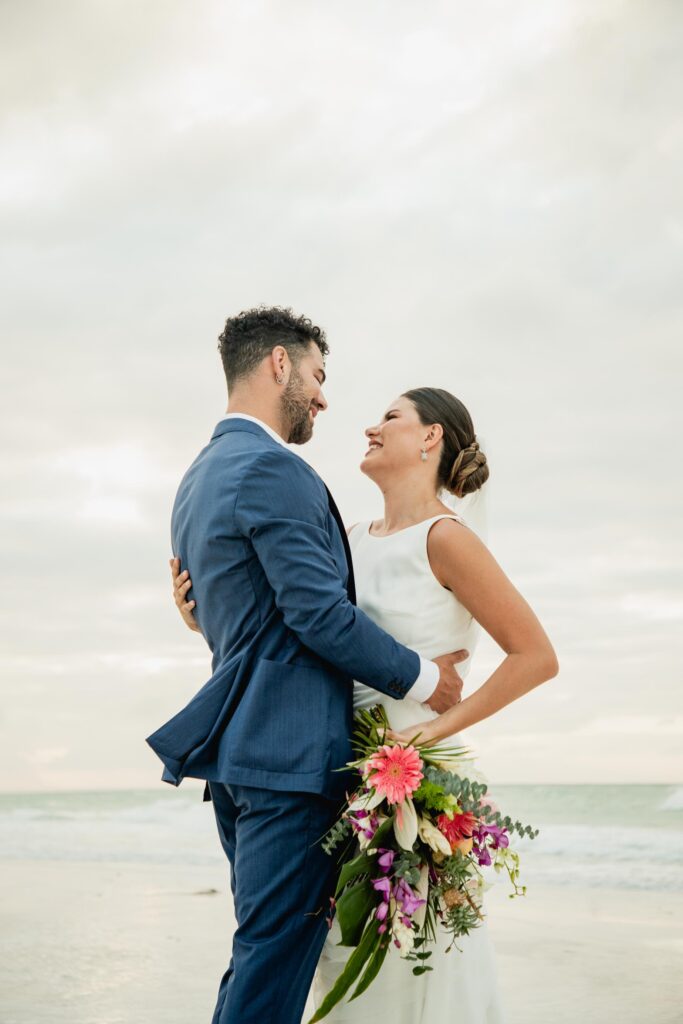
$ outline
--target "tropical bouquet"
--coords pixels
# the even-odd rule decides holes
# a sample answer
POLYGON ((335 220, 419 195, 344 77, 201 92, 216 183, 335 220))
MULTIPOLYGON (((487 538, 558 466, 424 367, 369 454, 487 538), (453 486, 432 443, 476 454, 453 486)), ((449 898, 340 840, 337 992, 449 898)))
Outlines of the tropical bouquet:
POLYGON ((354 947, 344 968, 309 1023, 321 1021, 355 984, 351 999, 360 996, 377 977, 392 944, 407 961, 412 961, 415 976, 430 971, 430 944, 436 941, 437 931, 448 933, 448 950, 483 921, 482 898, 486 882, 481 868, 491 865, 496 872, 506 871, 513 890, 509 898, 525 894, 527 887, 519 885, 519 854, 509 847, 512 833, 535 838, 539 831, 503 815, 494 802, 486 797, 488 788, 472 768, 472 757, 466 747, 419 744, 419 733, 410 743, 397 743, 387 737, 388 723, 382 706, 357 713, 353 741, 358 758, 347 766, 359 774, 358 786, 350 796, 338 820, 321 842, 328 855, 339 855, 341 867, 333 903, 343 946, 354 947))

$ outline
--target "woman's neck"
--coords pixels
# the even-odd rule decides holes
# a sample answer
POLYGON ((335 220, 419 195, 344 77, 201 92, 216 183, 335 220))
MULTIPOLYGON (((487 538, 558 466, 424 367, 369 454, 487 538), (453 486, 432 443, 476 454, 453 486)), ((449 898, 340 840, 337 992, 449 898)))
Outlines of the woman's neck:
POLYGON ((380 522, 376 521, 374 533, 392 533, 413 525, 447 510, 435 493, 432 486, 411 480, 399 482, 394 481, 386 487, 381 487, 384 499, 384 519, 380 522))

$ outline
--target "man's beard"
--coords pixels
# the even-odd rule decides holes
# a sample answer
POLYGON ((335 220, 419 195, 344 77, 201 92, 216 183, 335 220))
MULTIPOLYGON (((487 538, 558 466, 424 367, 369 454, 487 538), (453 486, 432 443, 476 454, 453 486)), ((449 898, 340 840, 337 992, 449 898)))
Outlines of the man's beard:
POLYGON ((284 425, 288 428, 288 443, 295 444, 304 444, 313 436, 313 421, 309 415, 312 405, 311 399, 306 396, 303 379, 296 368, 292 367, 291 375, 282 395, 282 412, 284 425))

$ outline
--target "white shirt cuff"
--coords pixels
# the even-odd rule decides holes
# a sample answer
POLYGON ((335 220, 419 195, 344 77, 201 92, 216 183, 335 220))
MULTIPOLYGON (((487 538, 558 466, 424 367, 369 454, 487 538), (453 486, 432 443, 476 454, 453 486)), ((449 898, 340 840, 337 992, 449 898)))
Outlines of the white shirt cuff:
POLYGON ((417 678, 407 693, 410 699, 423 703, 427 702, 436 690, 440 676, 440 671, 438 666, 432 661, 420 657, 420 671, 417 678))

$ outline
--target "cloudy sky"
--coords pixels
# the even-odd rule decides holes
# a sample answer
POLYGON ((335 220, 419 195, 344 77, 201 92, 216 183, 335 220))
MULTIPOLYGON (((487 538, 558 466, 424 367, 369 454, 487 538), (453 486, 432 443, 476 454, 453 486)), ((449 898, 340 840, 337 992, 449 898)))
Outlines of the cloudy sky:
MULTIPOLYGON (((363 430, 402 389, 425 384, 447 387, 466 401, 491 456, 491 548, 545 623, 561 658, 561 676, 471 732, 494 781, 680 781, 683 546, 680 537, 680 461, 683 214, 681 210, 683 13, 676 0, 453 3, 224 2, 29 1, 3 5, 0 66, 3 378, 1 527, 5 580, 1 665, 0 786, 5 789, 155 786, 160 770, 143 737, 180 708, 208 676, 208 657, 200 638, 184 630, 171 601, 167 565, 170 508, 178 480, 224 410, 226 396, 215 342, 225 316, 258 302, 292 305, 326 327, 331 347, 327 411, 304 454, 329 482, 349 522, 381 513, 378 493, 358 472, 363 430)), ((483 644, 469 682, 483 682, 500 655, 491 641, 483 644)))

